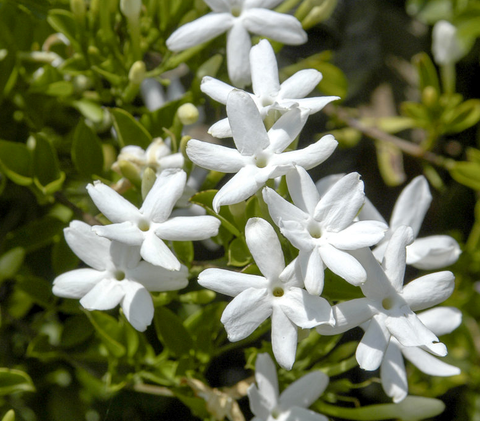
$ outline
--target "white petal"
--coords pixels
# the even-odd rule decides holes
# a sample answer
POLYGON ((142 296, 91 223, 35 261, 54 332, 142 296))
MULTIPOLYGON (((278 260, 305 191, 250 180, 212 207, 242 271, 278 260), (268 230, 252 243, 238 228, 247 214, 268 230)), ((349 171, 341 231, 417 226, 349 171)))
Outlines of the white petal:
POLYGON ((132 204, 111 188, 98 181, 93 184, 87 185, 87 189, 90 196, 97 207, 111 222, 116 223, 127 221, 136 221, 140 216, 139 210, 132 204))
POLYGON ((251 421, 262 421, 268 419, 269 416, 272 409, 276 406, 276 400, 274 404, 269 401, 267 396, 263 393, 260 393, 256 386, 252 384, 248 387, 247 393, 249 400, 250 408, 253 414, 256 415, 251 421))
POLYGON ((109 310, 117 306, 124 297, 124 291, 119 281, 111 279, 104 279, 98 283, 79 301, 81 305, 88 310, 109 310))
POLYGON ((229 95, 227 101, 227 113, 235 144, 241 155, 248 156, 253 156, 269 146, 270 142, 262 119, 256 105, 248 93, 234 89, 229 95))
POLYGON ((224 325, 230 341, 235 342, 245 338, 251 334, 256 328, 272 314, 272 308, 271 304, 267 298, 267 289, 262 289, 250 288, 243 291, 232 300, 227 306, 222 314, 221 321, 224 325))
POLYGON ((317 247, 308 252, 302 251, 301 250, 297 259, 297 264, 303 276, 305 287, 309 294, 316 296, 320 295, 322 293, 324 286, 324 264, 317 247))
POLYGON ((139 246, 130 246, 116 241, 112 241, 110 248, 111 258, 115 266, 122 270, 131 269, 135 268, 139 263, 141 259, 139 246))
POLYGON ((305 69, 297 72, 282 83, 279 94, 281 98, 289 99, 293 98, 298 99, 306 97, 318 84, 322 78, 322 74, 318 71, 314 69, 305 69))
POLYGON ((275 306, 273 307, 272 322, 272 347, 275 358, 279 365, 287 370, 291 369, 295 361, 295 356, 297 344, 297 328, 294 324, 283 312, 280 308, 275 306))
POLYGON ((180 241, 187 241, 204 240, 217 235, 220 224, 220 220, 215 217, 206 215, 204 216, 178 217, 172 218, 160 224, 155 230, 156 235, 160 238, 165 240, 180 241))
POLYGON ((295 167, 295 170, 291 171, 286 175, 286 179, 289 192, 295 205, 302 210, 312 216, 316 206, 320 200, 320 196, 317 190, 317 187, 308 173, 303 167, 295 167))
POLYGON ((371 246, 378 243, 383 238, 388 227, 382 223, 377 221, 359 221, 354 223, 338 233, 332 233, 328 238, 329 243, 339 249, 346 250, 352 250, 371 246))
POLYGON ((125 281, 123 288, 125 292, 125 296, 122 301, 121 305, 123 309, 126 318, 135 329, 141 332, 145 331, 152 321, 154 313, 154 308, 152 298, 146 289, 141 285, 135 282, 125 281))
POLYGON ((287 164, 300 166, 308 170, 318 165, 327 159, 334 151, 338 143, 332 135, 326 135, 316 142, 303 149, 283 153, 274 155, 271 159, 272 164, 281 165, 287 165, 287 164))
POLYGON ((441 336, 450 333, 460 325, 462 321, 462 313, 459 309, 452 307, 437 307, 425 311, 417 315, 423 324, 437 336, 441 336))
POLYGON ((302 251, 310 253, 317 245, 316 238, 313 238, 307 229, 307 224, 294 221, 285 221, 281 219, 279 221, 279 227, 281 232, 291 243, 294 247, 302 251))
POLYGON ((267 40, 261 40, 258 44, 252 47, 250 51, 250 58, 252 82, 252 87, 254 94, 260 97, 264 95, 269 96, 273 96, 277 94, 280 88, 279 82, 277 61, 272 47, 267 40))
POLYGON ((241 88, 249 84, 251 80, 250 69, 249 54, 251 46, 251 41, 250 36, 240 20, 236 20, 232 27, 229 30, 227 34, 227 65, 229 77, 234 86, 241 88))
POLYGON ((127 221, 122 223, 116 223, 104 226, 98 225, 91 228, 96 235, 107 238, 110 240, 115 241, 132 246, 137 246, 141 245, 146 235, 139 229, 137 225, 127 221))
POLYGON ((205 3, 215 12, 226 12, 230 13, 230 2, 225 0, 205 0, 205 3))
POLYGON ((225 105, 227 101, 228 94, 235 88, 217 79, 207 76, 202 79, 200 87, 201 91, 209 96, 216 101, 225 105))
POLYGON ((304 290, 299 288, 292 288, 286 292, 279 302, 279 306, 286 315, 292 321, 298 326, 304 329, 307 329, 315 327, 321 324, 329 324, 333 326, 335 322, 333 315, 332 309, 327 300, 321 297, 311 295, 304 290))
POLYGON ((83 297, 85 295, 98 283, 104 278, 106 273, 103 271, 99 271, 92 269, 85 268, 81 269, 73 270, 62 274, 55 278, 53 285, 53 294, 59 297, 78 299, 83 297))
POLYGON ((191 161, 200 166, 207 169, 227 173, 237 173, 244 165, 244 159, 238 151, 232 148, 228 148, 223 146, 201 141, 192 138, 187 144, 186 152, 191 161))
POLYGON ((364 205, 361 210, 358 216, 359 220, 372 220, 379 221, 387 225, 386 221, 383 217, 374 206, 370 200, 369 200, 366 196, 364 205))
POLYGON ((333 272, 353 285, 358 286, 364 283, 367 279, 367 275, 365 270, 361 264, 352 256, 346 252, 337 249, 329 244, 324 244, 319 249, 320 255, 325 265, 333 272))
POLYGON ((305 375, 289 385, 281 394, 279 400, 280 405, 284 408, 291 408, 295 406, 303 408, 307 408, 313 404, 322 394, 325 390, 329 382, 329 379, 327 375, 320 371, 314 371, 305 375))
POLYGON ((141 248, 141 256, 148 262, 154 265, 160 266, 170 270, 179 270, 181 266, 179 261, 165 243, 152 232, 149 232, 146 236, 141 248))
POLYGON ((143 215, 151 221, 156 222, 163 222, 167 220, 171 213, 175 204, 182 195, 186 182, 186 172, 180 169, 166 169, 158 176, 153 186, 147 195, 140 210, 143 215))
MULTIPOLYGON (((334 96, 325 96, 323 97, 317 97, 297 99, 291 101, 296 103, 298 107, 304 110, 308 111, 308 116, 316 113, 323 109, 326 105, 333 101, 340 99, 340 97, 334 96)), ((283 100, 278 102, 282 105, 288 105, 289 101, 283 101, 283 100)))
POLYGON ((289 411, 289 415, 287 419, 288 420, 314 421, 328 421, 328 418, 325 416, 310 410, 304 408, 298 407, 292 407, 289 411))
POLYGON ((376 316, 370 321, 364 336, 358 346, 356 352, 356 358, 361 368, 370 371, 376 370, 381 364, 390 339, 390 334, 383 323, 380 317, 376 316))
POLYGON ((299 134, 303 128, 309 115, 298 108, 293 109, 288 111, 279 118, 268 132, 271 147, 269 149, 278 154, 284 151, 293 141, 299 134))
MULTIPOLYGON (((321 198, 322 197, 323 197, 330 188, 337 182, 345 176, 345 174, 334 174, 332 175, 323 177, 315 183, 318 192, 321 198)), ((368 219, 370 218, 365 218, 368 219)))
POLYGON ((354 172, 345 176, 332 187, 322 198, 315 209, 314 217, 316 221, 321 221, 323 226, 329 231, 338 232, 350 225, 364 202, 364 185, 360 178, 359 174, 354 172))
POLYGON ((299 45, 307 42, 307 35, 303 29, 301 23, 293 16, 275 12, 274 11, 258 8, 254 8, 244 12, 243 17, 243 24, 249 32, 259 35, 264 36, 288 45, 299 45))
POLYGON ((188 285, 188 270, 183 264, 179 270, 177 271, 168 270, 162 267, 153 265, 143 260, 137 267, 127 272, 126 277, 141 284, 149 291, 170 291, 182 289, 188 285))
POLYGON ((454 282, 455 278, 452 272, 447 271, 443 271, 423 276, 416 279, 405 286, 403 290, 402 295, 412 310, 417 311, 425 309, 436 305, 444 301, 453 293, 454 287, 454 282))
POLYGON ((428 375, 445 377, 446 376, 451 376, 460 374, 461 370, 457 367, 448 364, 438 359, 422 349, 414 347, 402 348, 402 352, 406 358, 412 362, 417 368, 428 375))
POLYGON ((72 221, 69 227, 64 229, 65 240, 74 253, 85 263, 95 269, 100 270, 105 270, 110 259, 110 242, 108 239, 100 237, 94 233, 91 226, 81 221, 72 221))
POLYGON ((201 272, 198 278, 198 282, 201 286, 226 295, 233 297, 250 288, 265 290, 269 284, 264 277, 236 272, 222 269, 210 268, 201 272))
POLYGON ((437 269, 448 266, 456 262, 461 252, 459 245, 452 237, 444 235, 437 235, 415 240, 411 245, 407 247, 407 263, 419 269, 428 270, 437 269))
POLYGON ((255 379, 260 393, 266 401, 267 407, 270 410, 277 405, 278 401, 279 389, 275 364, 272 360, 269 354, 264 353, 262 354, 258 354, 255 365, 255 379))
POLYGON ((308 215, 304 209, 298 209, 302 207, 295 206, 286 200, 272 189, 267 187, 263 191, 263 197, 268 206, 270 215, 275 223, 279 225, 281 221, 287 221, 291 220, 306 224, 308 220, 308 215))
POLYGON ((394 232, 388 243, 382 263, 385 273, 396 291, 401 292, 403 288, 404 280, 406 256, 406 246, 413 241, 413 233, 411 228, 406 226, 399 226, 394 232))
POLYGON ((174 32, 166 41, 167 46, 171 51, 178 52, 203 43, 208 41, 225 32, 233 25, 234 19, 230 13, 210 13, 192 22, 185 24, 174 32))
POLYGON ((386 394, 393 399, 394 403, 400 402, 408 395, 408 384, 404 361, 398 344, 393 338, 388 346, 381 366, 380 373, 382 386, 386 394))
POLYGON ((283 0, 244 0, 244 9, 259 8, 271 9, 282 3, 283 0))
POLYGON ((336 322, 335 326, 323 325, 318 326, 316 329, 321 335, 329 335, 340 334, 360 325, 372 317, 373 312, 369 304, 369 300, 366 298, 362 298, 358 299, 355 299, 335 305, 332 308, 336 322))
POLYGON ((245 229, 246 241, 249 249, 261 273, 269 280, 276 280, 285 268, 285 262, 280 242, 273 228, 268 222, 261 218, 250 218, 247 223, 245 229))
POLYGON ((415 238, 417 236, 426 213, 430 205, 432 198, 429 190, 428 183, 424 176, 418 176, 409 183, 399 196, 393 210, 390 222, 390 227, 393 230, 402 225, 406 225, 411 227, 415 238))
POLYGON ((229 118, 224 118, 211 126, 208 130, 208 133, 214 137, 219 138, 224 138, 231 137, 233 136, 230 125, 228 119, 229 118))

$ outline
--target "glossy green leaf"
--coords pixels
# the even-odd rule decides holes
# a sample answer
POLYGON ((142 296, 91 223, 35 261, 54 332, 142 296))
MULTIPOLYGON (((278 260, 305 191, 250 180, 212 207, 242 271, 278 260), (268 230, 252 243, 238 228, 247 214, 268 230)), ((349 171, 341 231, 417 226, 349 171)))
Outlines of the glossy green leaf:
POLYGON ((238 237, 233 240, 230 244, 228 250, 228 264, 233 266, 240 267, 246 266, 247 264, 251 263, 252 259, 250 252, 247 246, 245 241, 242 237, 238 237))
POLYGON ((24 144, 15 142, 0 140, 0 167, 3 173, 15 183, 26 187, 32 183, 33 169, 33 161, 31 153, 24 144))
POLYGON ((17 281, 17 287, 24 291, 31 299, 35 303, 45 308, 49 308, 52 305, 54 298, 52 291, 52 286, 51 282, 39 277, 33 276, 27 276, 19 275, 17 281))
POLYGON ((71 270, 77 268, 79 261, 78 257, 73 252, 67 244, 63 235, 61 235, 54 243, 52 250, 52 267, 56 274, 58 275, 71 270))
POLYGON ((467 148, 466 153, 468 161, 474 162, 480 164, 480 150, 475 148, 467 148))
POLYGON ((442 119, 446 127, 445 128, 445 133, 459 133, 476 124, 480 121, 480 100, 476 99, 471 99, 462 103, 449 112, 444 114, 442 119))
POLYGON ((193 291, 182 294, 178 297, 179 301, 183 303, 204 305, 209 303, 216 298, 216 292, 208 290, 204 289, 206 290, 193 291))
POLYGON ((66 96, 64 97, 71 96, 74 92, 74 88, 72 83, 68 81, 58 81, 48 85, 44 91, 44 94, 57 97, 66 96))
POLYGON ((110 110, 111 113, 114 119, 114 125, 118 138, 119 142, 122 147, 129 145, 136 145, 146 149, 150 144, 152 140, 152 137, 142 124, 139 123, 133 116, 123 109, 116 108, 110 110))
POLYGON ((480 191, 480 164, 476 162, 469 162, 464 161, 460 162, 456 162, 450 170, 450 175, 459 183, 478 191, 480 191))
POLYGON ((4 416, 2 419, 2 421, 15 421, 15 413, 13 409, 10 409, 4 416))
POLYGON ((102 175, 103 173, 104 158, 102 145, 100 140, 94 131, 86 125, 84 121, 80 121, 74 132, 71 153, 74 164, 79 173, 88 178, 92 178, 93 175, 102 175))
POLYGON ((120 358, 126 354, 126 347, 121 343, 122 335, 118 321, 108 314, 98 311, 87 311, 85 312, 93 326, 99 335, 100 338, 107 349, 115 358, 120 358))
POLYGON ((35 183, 45 194, 50 194, 59 189, 61 186, 65 177, 64 173, 60 171, 57 153, 55 149, 42 133, 35 135, 35 144, 33 156, 34 176, 35 183))
POLYGON ((28 374, 20 370, 4 368, 0 368, 0 396, 3 396, 18 392, 34 392, 35 388, 33 382, 28 374))
POLYGON ((417 70, 419 77, 419 88, 421 93, 428 85, 434 88, 438 95, 441 93, 439 80, 436 68, 429 56, 425 53, 419 53, 413 57, 412 61, 417 70))
POLYGON ((86 118, 94 123, 101 123, 104 118, 104 111, 101 106, 97 103, 86 99, 80 99, 82 100, 75 101, 71 104, 86 118))
POLYGON ((1 104, 4 96, 8 93, 4 91, 9 84, 9 81, 15 68, 16 60, 15 56, 15 52, 11 50, 4 50, 5 54, 0 59, 0 104, 1 104))
POLYGON ((154 319, 156 332, 159 339, 172 354, 178 358, 189 355, 194 348, 192 339, 179 317, 166 307, 158 307, 155 311, 154 319))
POLYGON ((3 280, 12 278, 17 272, 20 268, 23 263, 25 255, 25 250, 21 247, 16 247, 3 254, 0 258, 0 284, 3 280))
POLYGON ((83 314, 70 317, 65 320, 60 342, 59 346, 62 348, 72 348, 86 341, 94 332, 94 328, 87 317, 83 314))
POLYGON ((192 241, 173 241, 173 248, 177 257, 186 265, 190 265, 194 258, 194 249, 192 241))
POLYGON ((428 126, 430 122, 430 118, 428 112, 426 108, 423 104, 412 102, 403 102, 400 107, 402 114, 414 120, 416 124, 420 127, 424 127, 428 126))

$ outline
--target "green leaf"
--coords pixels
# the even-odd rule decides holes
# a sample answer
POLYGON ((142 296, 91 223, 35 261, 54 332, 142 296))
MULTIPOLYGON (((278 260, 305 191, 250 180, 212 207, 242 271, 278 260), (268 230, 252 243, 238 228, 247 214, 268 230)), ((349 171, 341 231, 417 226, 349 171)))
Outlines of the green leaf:
POLYGON ((378 166, 381 175, 386 185, 391 186, 397 186, 403 183, 406 179, 406 175, 403 166, 403 153, 398 147, 391 143, 379 141, 375 143, 377 155, 378 166))
POLYGON ((4 416, 2 419, 2 421, 15 421, 15 413, 13 409, 10 409, 4 416))
POLYGON ((7 177, 15 183, 26 187, 32 183, 33 169, 33 160, 30 152, 24 144, 15 142, 0 140, 0 168, 7 177))
POLYGON ((401 105, 401 113, 406 116, 414 120, 419 127, 428 127, 430 123, 430 119, 428 111, 424 105, 419 103, 411 102, 402 102, 401 105))
POLYGON ((194 348, 192 338, 178 316, 166 307, 158 307, 155 311, 154 319, 156 332, 159 339, 164 345, 167 348, 171 351, 173 355, 179 358, 183 356, 188 356, 194 348))
POLYGON ((104 117, 104 111, 101 106, 97 103, 86 99, 82 99, 74 102, 72 104, 84 117, 92 122, 97 124, 102 122, 104 117))
POLYGON ((76 128, 73 136, 73 140, 71 152, 73 162, 79 173, 88 178, 92 178, 93 175, 98 175, 102 176, 103 172, 104 158, 102 144, 100 140, 92 129, 86 125, 84 121, 80 121, 76 128))
POLYGON ((56 97, 63 96, 71 96, 74 92, 74 88, 72 83, 68 81, 58 81, 46 86, 46 87, 43 93, 50 96, 54 96, 56 97))
POLYGON ((0 284, 3 280, 13 278, 20 268, 23 263, 25 255, 25 250, 21 247, 16 247, 3 254, 0 258, 0 284))
POLYGON ((87 317, 83 314, 70 317, 64 322, 64 327, 63 329, 59 346, 62 348, 72 348, 86 341, 94 332, 94 328, 87 317))
POLYGON ((52 267, 57 275, 77 268, 79 260, 77 256, 73 252, 65 241, 65 237, 63 235, 58 237, 58 239, 54 244, 52 250, 52 267))
POLYGON ((39 277, 31 276, 18 276, 17 284, 18 288, 22 290, 30 297, 32 301, 41 306, 45 308, 50 307, 53 301, 54 297, 52 291, 52 286, 51 282, 39 277))
POLYGON ((1 105, 4 95, 6 96, 9 92, 5 92, 6 88, 10 85, 10 82, 12 75, 15 75, 14 71, 16 62, 15 52, 11 50, 2 50, 6 52, 6 56, 0 57, 0 103, 1 105))
POLYGON ((441 117, 445 125, 445 133, 459 133, 476 124, 480 121, 480 100, 476 99, 471 99, 462 103, 441 117))
POLYGON ((439 80, 436 68, 428 54, 422 52, 418 54, 413 57, 412 61, 417 70, 419 77, 419 88, 421 92, 428 86, 432 86, 439 96, 441 93, 439 80))
POLYGON ((86 311, 85 313, 99 335, 103 343, 108 350, 114 357, 119 358, 123 357, 126 352, 125 346, 121 343, 122 333, 118 321, 108 314, 98 311, 86 311))
POLYGON ((450 170, 450 174, 457 182, 473 189, 480 192, 480 164, 476 162, 470 162, 462 161, 460 162, 456 162, 450 170))
POLYGON ((62 33, 68 38, 72 45, 75 51, 81 51, 81 47, 77 40, 77 27, 74 15, 70 12, 66 10, 60 9, 54 9, 49 11, 49 14, 47 18, 48 23, 58 32, 62 33))
POLYGON ((204 305, 209 303, 216 298, 216 294, 214 291, 206 290, 201 290, 197 291, 193 291, 183 294, 178 297, 179 301, 183 303, 204 305))
POLYGON ((35 144, 33 157, 34 171, 34 180, 36 185, 46 194, 51 194, 60 188, 65 178, 65 174, 60 171, 58 159, 56 150, 43 134, 35 134, 35 144))
POLYGON ((123 109, 117 108, 109 110, 114 118, 114 126, 117 133, 119 142, 122 147, 129 145, 136 145, 146 149, 152 141, 152 137, 142 124, 139 123, 133 116, 123 109))
POLYGON ((173 241, 173 248, 177 257, 184 263, 187 265, 190 265, 194 258, 194 249, 192 241, 173 241))
POLYGON ((252 262, 252 258, 249 250, 243 237, 238 237, 233 240, 230 244, 228 250, 228 265, 239 267, 243 267, 252 262))
POLYGON ((34 392, 35 388, 31 379, 28 374, 22 371, 14 369, 0 368, 0 396, 8 395, 12 393, 19 392, 34 392))
POLYGON ((466 153, 468 161, 474 162, 480 164, 480 150, 475 148, 467 148, 466 153))

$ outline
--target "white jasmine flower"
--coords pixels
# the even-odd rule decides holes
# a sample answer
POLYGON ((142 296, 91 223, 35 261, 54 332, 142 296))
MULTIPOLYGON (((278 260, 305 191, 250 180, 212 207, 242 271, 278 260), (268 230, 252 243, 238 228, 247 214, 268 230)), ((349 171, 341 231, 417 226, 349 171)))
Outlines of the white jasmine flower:
POLYGON ((440 20, 434 25, 432 33, 432 51, 435 62, 439 65, 444 65, 453 64, 459 61, 468 51, 465 45, 460 40, 457 35, 457 28, 449 22, 444 20, 440 20))
MULTIPOLYGON (((277 63, 273 49, 267 40, 262 40, 250 50, 250 64, 252 79, 253 94, 250 94, 256 105, 263 120, 272 111, 276 110, 282 113, 297 106, 309 115, 316 113, 329 103, 341 97, 332 96, 305 98, 318 84, 322 78, 322 74, 314 69, 301 70, 280 84, 279 80, 277 63)), ((220 103, 226 104, 228 95, 235 88, 209 76, 202 78, 201 90, 220 103)), ((216 123, 209 129, 209 133, 217 138, 231 137, 232 133, 227 118, 216 123)))
POLYGON ((267 353, 257 355, 255 367, 255 377, 257 385, 253 384, 248 388, 248 395, 250 403, 250 408, 255 416, 252 421, 329 421, 326 417, 317 413, 307 409, 310 405, 316 401, 325 390, 329 381, 328 376, 320 371, 314 371, 302 377, 294 382, 289 386, 280 394, 277 376, 275 366, 272 360, 267 353))
MULTIPOLYGON (((460 374, 460 369, 444 362, 438 359, 421 347, 406 347, 400 344, 398 340, 392 337, 386 351, 380 370, 381 380, 384 391, 396 403, 400 402, 408 395, 408 387, 407 376, 403 359, 404 356, 421 371, 429 375, 446 377, 460 374)), ((418 317, 423 324, 436 335, 440 336, 451 332, 460 325, 462 318, 462 314, 458 309, 450 307, 438 307, 418 314, 418 317)))
POLYGON ((75 254, 85 263, 91 267, 69 271, 59 276, 54 280, 53 289, 54 294, 61 297, 79 299, 82 306, 88 310, 109 310, 120 304, 127 319, 136 330, 143 331, 151 324, 154 312, 153 301, 148 291, 168 291, 184 288, 188 283, 188 269, 182 265, 178 271, 170 271, 140 260, 139 247, 128 246, 100 237, 94 233, 89 225, 79 221, 72 221, 69 227, 64 230, 66 241, 75 254))
MULTIPOLYGON (((411 181, 400 194, 394 207, 390 221, 390 227, 384 238, 374 250, 374 254, 378 261, 382 260, 387 244, 393 233, 399 226, 406 225, 412 228, 415 241, 407 247, 407 258, 406 263, 420 269, 428 270, 437 269, 448 266, 456 262, 461 252, 459 245, 452 237, 445 235, 437 235, 416 239, 423 220, 432 200, 427 181, 424 176, 418 176, 411 181)), ((374 219, 385 222, 381 216, 371 203, 367 202, 359 215, 359 219, 374 219)))
POLYGON ((175 31, 166 41, 167 47, 171 50, 176 52, 181 51, 208 41, 227 31, 227 62, 229 77, 234 85, 242 87, 250 83, 250 77, 249 54, 251 43, 249 32, 258 35, 270 38, 288 45, 299 45, 307 42, 307 34, 302 28, 301 23, 293 16, 268 10, 279 4, 283 0, 205 0, 212 12, 192 22, 186 24, 175 31))
POLYGON ((199 276, 198 282, 202 286, 223 294, 235 297, 226 307, 221 318, 227 332, 229 340, 233 342, 246 338, 264 321, 270 316, 272 320, 272 347, 277 362, 286 369, 291 369, 295 360, 297 341, 297 326, 306 329, 322 324, 334 324, 330 305, 325 299, 308 294, 302 287, 302 282, 296 278, 293 265, 285 266, 283 253, 277 236, 271 225, 261 218, 252 218, 247 221, 245 232, 247 245, 257 265, 264 276, 260 276, 213 268, 204 270, 199 276))
POLYGON ((183 170, 173 169, 167 169, 158 176, 154 185, 144 200, 142 207, 138 209, 111 188, 100 182, 88 185, 87 189, 92 199, 98 208, 112 223, 111 225, 93 227, 94 232, 101 236, 129 245, 140 247, 140 253, 144 260, 158 266, 171 270, 180 270, 180 263, 169 248, 162 240, 175 241, 201 240, 209 238, 217 234, 220 223, 218 219, 212 216, 169 217, 176 202, 182 195, 186 181, 186 174, 183 170))
POLYGON ((237 173, 231 180, 224 185, 216 195, 213 202, 214 209, 218 212, 220 206, 238 203, 248 198, 264 185, 266 181, 285 174, 296 165, 309 169, 314 167, 328 158, 336 147, 337 142, 331 134, 323 137, 315 143, 301 150, 283 152, 292 142, 300 132, 305 123, 307 116, 297 108, 290 110, 281 117, 267 133, 259 112, 251 97, 245 92, 234 90, 229 94, 227 102, 227 113, 237 150, 193 139, 187 143, 187 154, 194 163, 206 169, 229 173, 237 173))
POLYGON ((367 221, 353 222, 364 201, 364 187, 358 173, 351 173, 340 179, 321 199, 314 183, 304 168, 299 167, 287 174, 287 185, 294 204, 289 203, 273 190, 268 188, 264 189, 263 196, 273 220, 279 227, 282 233, 300 252, 296 262, 303 275, 306 289, 310 294, 318 295, 322 292, 324 283, 324 266, 354 285, 359 285, 365 282, 367 277, 363 267, 348 251, 371 246, 382 239, 387 226, 377 221, 367 221))
POLYGON ((414 312, 431 307, 442 302, 450 296, 454 288, 454 275, 447 271, 430 274, 403 285, 405 268, 406 246, 414 240, 411 227, 402 226, 395 231, 389 243, 381 266, 377 262, 371 251, 367 248, 350 252, 361 261, 367 272, 367 280, 361 288, 366 297, 337 304, 333 307, 336 323, 335 327, 317 326, 318 333, 329 335, 342 333, 369 320, 368 327, 356 350, 356 357, 360 367, 366 370, 376 370, 382 363, 389 343, 395 337, 403 347, 424 347, 436 355, 443 356, 447 354, 446 348, 432 331, 424 325, 414 312))

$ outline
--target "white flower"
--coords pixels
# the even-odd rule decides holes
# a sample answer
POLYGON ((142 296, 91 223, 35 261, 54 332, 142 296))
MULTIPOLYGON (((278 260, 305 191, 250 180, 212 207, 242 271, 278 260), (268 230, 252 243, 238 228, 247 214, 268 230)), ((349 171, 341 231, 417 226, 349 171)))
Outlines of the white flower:
MULTIPOLYGON (((415 239, 418 234, 423 220, 432 200, 427 181, 424 176, 418 176, 408 184, 399 196, 394 207, 390 221, 390 227, 384 238, 374 250, 374 254, 378 261, 382 260, 389 240, 396 229, 402 225, 411 226, 415 239)), ((412 244, 407 247, 407 254, 406 263, 420 269, 428 270, 437 269, 448 266, 456 262, 461 252, 459 245, 452 237, 445 235, 436 235, 414 240, 412 244)), ((385 222, 378 212, 368 200, 359 215, 359 219, 373 219, 385 222)))
POLYGON ((442 356, 448 354, 445 345, 440 343, 436 335, 423 324, 413 311, 426 309, 442 302, 450 296, 454 288, 454 276, 451 272, 445 271, 426 275, 404 285, 406 247, 413 239, 411 227, 401 226, 395 232, 389 242, 381 267, 370 250, 366 248, 350 252, 363 264, 367 272, 367 281, 361 287, 366 297, 337 304, 333 308, 337 325, 333 327, 320 326, 316 328, 320 334, 340 334, 369 320, 369 324, 356 352, 356 357, 360 367, 366 370, 376 370, 382 362, 389 343, 393 336, 403 347, 424 347, 434 354, 442 356))
POLYGON ((111 225, 93 227, 94 232, 101 236, 129 245, 140 247, 140 253, 144 260, 158 266, 171 270, 180 270, 180 263, 170 249, 162 240, 177 241, 200 240, 209 238, 217 234, 220 223, 218 219, 212 216, 175 217, 169 218, 175 204, 182 194, 186 183, 186 174, 183 170, 167 169, 158 176, 154 185, 144 200, 142 207, 138 209, 111 188, 100 182, 96 182, 87 186, 88 191, 92 199, 98 208, 112 223, 111 225))
POLYGON ((260 218, 252 218, 247 221, 245 233, 248 247, 260 271, 264 276, 246 274, 214 268, 204 270, 199 276, 198 281, 202 286, 223 294, 235 297, 226 307, 221 318, 230 340, 234 342, 246 338, 264 321, 270 316, 272 320, 272 347, 276 359, 283 368, 290 369, 294 365, 297 342, 297 326, 306 329, 322 324, 334 324, 330 306, 324 298, 309 295, 302 287, 302 282, 295 277, 295 271, 292 264, 285 268, 284 256, 278 239, 272 226, 260 218))
POLYGON ((307 116, 297 108, 290 110, 281 117, 267 133, 261 117, 255 104, 249 95, 245 92, 234 90, 229 94, 227 102, 227 113, 237 150, 193 139, 187 143, 187 154, 194 163, 206 169, 229 173, 237 173, 230 181, 226 183, 216 195, 213 202, 214 209, 218 212, 220 206, 238 203, 250 197, 269 179, 284 175, 296 165, 309 169, 314 167, 328 158, 336 147, 337 142, 331 134, 323 137, 315 143, 301 150, 283 152, 296 137, 304 126, 307 116))
MULTIPOLYGON (((250 50, 250 65, 251 69, 253 94, 250 94, 264 120, 270 111, 278 110, 282 113, 297 106, 310 115, 319 111, 329 103, 340 98, 336 96, 332 96, 305 98, 318 84, 322 78, 322 74, 314 69, 305 69, 296 73, 281 84, 279 82, 277 63, 273 49, 267 40, 262 40, 250 50)), ((209 76, 202 78, 201 90, 220 103, 226 104, 228 95, 235 88, 209 76)), ((216 123, 209 129, 209 133, 214 136, 220 138, 233 136, 227 118, 216 123)))
MULTIPOLYGON (((380 370, 381 380, 384 391, 388 396, 392 397, 395 403, 402 401, 408 395, 408 387, 407 376, 403 359, 402 354, 421 371, 429 375, 436 376, 451 376, 460 374, 460 369, 437 359, 421 347, 406 347, 401 345, 396 338, 391 338, 390 342, 387 348, 380 370)), ((458 309, 450 307, 439 307, 417 314, 420 321, 430 330, 438 336, 452 332, 455 329, 460 325, 462 318, 462 314, 458 309)))
POLYGON ((320 371, 314 371, 302 377, 294 382, 289 386, 280 394, 275 366, 272 360, 268 354, 264 353, 257 356, 255 367, 255 377, 257 385, 253 384, 248 388, 248 395, 250 403, 250 408, 255 416, 251 421, 329 421, 326 417, 310 410, 306 409, 319 398, 326 388, 329 381, 328 377, 320 371))
POLYGON ((304 168, 299 167, 287 174, 287 183, 290 194, 295 205, 288 202, 271 189, 264 189, 263 196, 273 220, 279 227, 282 233, 300 252, 296 262, 303 275, 306 289, 310 294, 318 295, 322 292, 324 283, 324 266, 354 285, 359 285, 366 281, 366 273, 363 267, 348 251, 371 246, 382 239, 387 226, 377 221, 368 221, 352 222, 364 202, 364 189, 358 173, 351 173, 341 179, 321 198, 312 180, 304 168))
POLYGON ((457 28, 449 22, 444 20, 439 20, 434 26, 432 33, 432 51, 435 62, 439 65, 453 64, 459 61, 468 51, 466 47, 459 39, 457 35, 457 28))
POLYGON ((249 32, 275 40, 288 45, 299 45, 307 42, 307 34, 303 30, 301 24, 295 17, 269 10, 279 4, 283 0, 205 0, 212 12, 177 29, 167 40, 166 44, 169 49, 176 52, 181 51, 208 41, 227 31, 227 62, 229 77, 234 85, 242 87, 250 83, 250 77, 249 54, 251 43, 249 32))
POLYGON ((98 236, 94 233, 89 225, 79 221, 72 221, 69 227, 64 230, 66 241, 75 254, 85 263, 91 267, 69 271, 59 276, 54 280, 53 289, 54 294, 61 297, 79 299, 82 306, 88 310, 109 310, 120 304, 128 321, 139 331, 144 331, 151 323, 154 311, 152 299, 148 291, 168 291, 184 288, 188 283, 188 269, 182 265, 179 271, 169 271, 163 268, 155 266, 141 260, 138 247, 127 246, 98 236))

